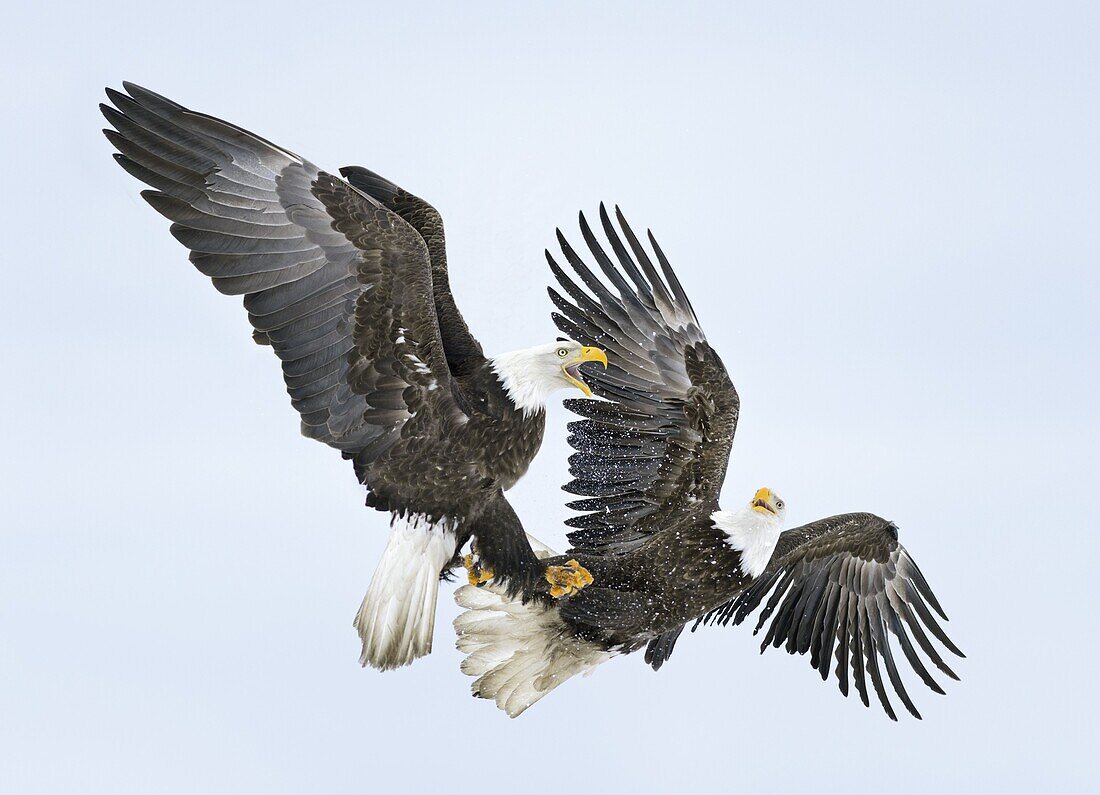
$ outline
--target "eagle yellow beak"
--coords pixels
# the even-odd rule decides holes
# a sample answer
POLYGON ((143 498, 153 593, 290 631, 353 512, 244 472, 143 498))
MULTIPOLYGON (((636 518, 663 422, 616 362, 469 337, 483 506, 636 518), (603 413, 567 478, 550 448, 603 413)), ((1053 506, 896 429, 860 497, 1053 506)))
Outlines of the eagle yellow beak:
POLYGON ((762 512, 775 513, 775 511, 771 506, 772 494, 769 488, 761 488, 756 491, 751 505, 754 510, 762 512))
POLYGON ((605 352, 598 347, 583 347, 577 355, 568 361, 562 364, 562 370, 567 380, 581 391, 588 397, 592 397, 592 392, 588 385, 581 379, 579 369, 581 364, 592 361, 601 363, 605 369, 608 365, 608 360, 605 352))

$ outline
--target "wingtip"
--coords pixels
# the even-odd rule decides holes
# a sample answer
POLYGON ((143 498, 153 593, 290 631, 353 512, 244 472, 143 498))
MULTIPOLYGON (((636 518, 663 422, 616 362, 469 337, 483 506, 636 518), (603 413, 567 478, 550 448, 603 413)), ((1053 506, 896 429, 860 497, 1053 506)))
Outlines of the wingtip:
POLYGON ((143 94, 148 95, 159 96, 150 90, 131 81, 123 80, 122 85, 123 89, 132 97, 135 98, 139 95, 143 94))
POLYGON ((113 126, 117 126, 117 123, 121 120, 125 120, 126 116, 121 111, 114 107, 105 103, 100 103, 99 108, 105 119, 113 126))
POLYGON ((146 106, 150 105, 162 105, 174 111, 185 111, 184 106, 162 95, 150 90, 130 81, 122 81, 122 85, 131 98, 146 106))

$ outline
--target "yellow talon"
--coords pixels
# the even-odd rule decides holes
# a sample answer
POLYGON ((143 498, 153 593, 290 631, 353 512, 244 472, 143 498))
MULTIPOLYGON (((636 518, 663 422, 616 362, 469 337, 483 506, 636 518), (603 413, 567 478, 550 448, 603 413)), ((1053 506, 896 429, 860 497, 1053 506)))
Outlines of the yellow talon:
POLYGON ((492 569, 481 565, 480 562, 475 562, 474 558, 472 554, 466 554, 463 559, 463 564, 468 573, 468 581, 470 585, 479 586, 495 577, 492 569))
POLYGON ((571 559, 562 566, 548 566, 544 577, 551 586, 550 595, 554 598, 560 598, 578 591, 591 584, 594 580, 590 572, 578 563, 575 559, 571 559))

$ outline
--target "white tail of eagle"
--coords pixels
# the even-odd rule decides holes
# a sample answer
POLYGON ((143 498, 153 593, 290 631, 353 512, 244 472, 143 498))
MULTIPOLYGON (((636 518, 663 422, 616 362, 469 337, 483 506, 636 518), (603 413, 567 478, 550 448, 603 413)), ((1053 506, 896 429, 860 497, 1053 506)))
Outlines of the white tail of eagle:
MULTIPOLYGON (((481 586, 466 585, 456 590, 455 601, 464 611, 454 621, 457 648, 467 655, 460 667, 465 674, 477 677, 471 688, 476 696, 491 699, 513 719, 552 690, 575 675, 589 672, 615 655, 594 644, 577 638, 561 620, 556 606, 546 606, 534 600, 524 604, 520 598, 510 599, 504 588, 491 582, 481 586)), ((528 534, 532 548, 541 559, 557 554, 528 534)))
POLYGON ((387 545, 353 623, 362 641, 361 664, 385 671, 407 665, 431 652, 440 573, 455 553, 456 537, 453 531, 415 518, 408 520, 396 520, 387 545))

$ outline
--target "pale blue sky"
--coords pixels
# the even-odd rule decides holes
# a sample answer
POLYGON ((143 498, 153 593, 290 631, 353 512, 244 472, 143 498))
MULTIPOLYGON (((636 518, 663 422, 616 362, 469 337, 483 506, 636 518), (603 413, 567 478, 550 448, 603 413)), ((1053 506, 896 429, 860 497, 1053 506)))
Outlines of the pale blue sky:
MULTIPOLYGON (((186 2, 171 10, 135 3, 21 4, 8 10, 2 94, 4 278, 0 563, 0 791, 18 793, 467 791, 511 786, 610 791, 928 791, 1080 789, 1096 774, 1097 459, 1098 71, 1096 5, 1059 3, 601 4, 467 4, 463 10, 435 4, 186 2), (774 651, 760 657, 748 628, 708 629, 685 638, 659 675, 631 656, 564 686, 516 721, 469 695, 448 621, 456 613, 445 588, 433 657, 389 676, 359 669, 352 619, 385 539, 386 517, 366 510, 350 468, 332 451, 300 437, 271 352, 252 345, 243 311, 194 271, 100 134, 102 87, 128 79, 251 129, 328 167, 365 164, 434 202, 447 222, 454 288, 468 320, 490 352, 552 339, 543 255, 557 225, 576 236, 575 211, 618 201, 636 226, 654 228, 741 392, 742 415, 723 502, 734 507, 765 483, 785 497, 791 524, 854 509, 893 518, 952 619, 948 629, 968 655, 946 697, 918 693, 925 720, 893 723, 819 681, 805 660, 774 651)), ((512 498, 532 533, 561 547, 567 412, 554 408, 542 454, 512 498)))

